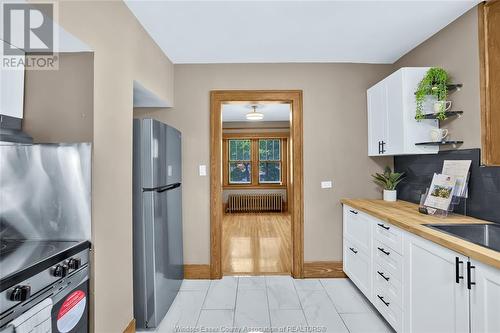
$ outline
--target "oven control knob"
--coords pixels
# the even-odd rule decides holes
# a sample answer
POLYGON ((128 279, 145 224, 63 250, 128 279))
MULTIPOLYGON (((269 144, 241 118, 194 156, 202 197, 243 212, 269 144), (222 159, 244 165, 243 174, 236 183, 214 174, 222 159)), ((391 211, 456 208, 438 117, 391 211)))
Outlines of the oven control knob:
POLYGON ((10 295, 10 299, 11 301, 22 302, 26 300, 30 297, 31 291, 31 287, 27 285, 23 285, 25 286, 19 286, 15 287, 10 295))
POLYGON ((54 267, 53 275, 56 277, 63 277, 67 276, 68 272, 68 266, 64 265, 58 265, 54 267))
POLYGON ((75 270, 80 268, 81 266, 81 259, 79 258, 70 258, 68 262, 68 267, 75 270))

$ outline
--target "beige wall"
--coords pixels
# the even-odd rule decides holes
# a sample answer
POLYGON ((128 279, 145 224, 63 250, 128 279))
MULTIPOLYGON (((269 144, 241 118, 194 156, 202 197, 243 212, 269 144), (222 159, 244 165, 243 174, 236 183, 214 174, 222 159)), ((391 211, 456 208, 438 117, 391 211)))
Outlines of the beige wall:
POLYGON ((36 71, 32 70, 26 71, 25 76, 24 111, 23 130, 33 138, 35 142, 51 143, 58 142, 93 142, 93 74, 93 68, 94 62, 93 53, 65 53, 59 54, 59 69, 55 71, 47 70, 36 71))
POLYGON ((65 29, 90 46, 94 52, 94 109, 93 132, 93 235, 94 261, 95 333, 121 332, 133 318, 132 241, 132 150, 133 80, 137 80, 164 100, 173 101, 173 65, 160 49, 152 40, 122 1, 59 1, 59 22, 65 29))
POLYGON ((198 177, 198 164, 209 164, 209 91, 216 89, 302 89, 304 93, 304 142, 305 260, 342 260, 342 221, 340 199, 344 197, 365 197, 378 198, 382 195, 370 178, 370 174, 393 162, 391 158, 370 159, 367 155, 366 89, 390 73, 391 65, 319 64, 228 64, 224 65, 175 65, 175 108, 170 110, 157 110, 147 113, 180 129, 183 134, 183 198, 185 262, 189 264, 209 264, 210 241, 209 236, 210 216, 209 177, 198 177), (333 189, 320 189, 320 181, 330 179, 334 181, 333 189))
POLYGON ((451 139, 463 140, 464 144, 461 148, 481 148, 480 129, 479 51, 478 36, 478 19, 477 6, 423 43, 401 58, 394 64, 395 70, 401 67, 418 66, 435 66, 442 67, 448 71, 454 83, 464 83, 463 89, 450 95, 450 99, 453 103, 453 110, 464 110, 464 116, 458 120, 453 118, 443 122, 442 126, 449 129, 451 139))

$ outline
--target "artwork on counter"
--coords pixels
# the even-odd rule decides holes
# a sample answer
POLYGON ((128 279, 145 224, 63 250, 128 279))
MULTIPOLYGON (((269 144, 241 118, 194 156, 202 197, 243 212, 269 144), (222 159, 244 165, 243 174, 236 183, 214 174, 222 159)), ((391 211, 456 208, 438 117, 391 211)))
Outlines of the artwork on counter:
POLYGON ((456 177, 443 174, 434 174, 429 193, 426 198, 424 204, 425 206, 437 209, 443 210, 447 210, 450 206, 452 199, 454 190, 457 183, 457 179, 456 177))

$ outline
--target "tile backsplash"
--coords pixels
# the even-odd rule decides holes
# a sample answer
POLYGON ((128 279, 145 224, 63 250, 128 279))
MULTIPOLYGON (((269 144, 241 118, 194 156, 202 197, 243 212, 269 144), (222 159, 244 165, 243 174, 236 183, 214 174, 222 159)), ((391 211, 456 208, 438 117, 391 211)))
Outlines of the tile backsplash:
POLYGON ((462 214, 493 222, 500 223, 500 167, 484 167, 480 166, 480 149, 467 149, 465 150, 442 151, 437 154, 427 155, 418 155, 396 156, 394 160, 394 164, 396 172, 405 172, 406 178, 402 181, 398 187, 398 198, 402 200, 419 203, 421 194, 425 192, 430 185, 433 174, 441 172, 444 160, 472 160, 470 180, 469 181, 469 198, 462 200, 460 205, 455 208, 456 213, 462 214))

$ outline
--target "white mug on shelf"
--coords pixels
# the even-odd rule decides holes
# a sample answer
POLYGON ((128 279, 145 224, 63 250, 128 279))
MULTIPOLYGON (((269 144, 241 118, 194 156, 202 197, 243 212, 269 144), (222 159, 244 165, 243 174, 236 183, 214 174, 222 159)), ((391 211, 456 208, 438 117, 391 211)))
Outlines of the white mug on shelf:
POLYGON ((437 101, 435 102, 434 103, 434 111, 435 113, 439 113, 442 111, 447 111, 451 108, 452 104, 452 102, 450 101, 437 101))
POLYGON ((442 141, 448 136, 449 132, 447 129, 443 129, 437 128, 436 129, 432 129, 430 132, 431 141, 434 142, 440 142, 442 141))

